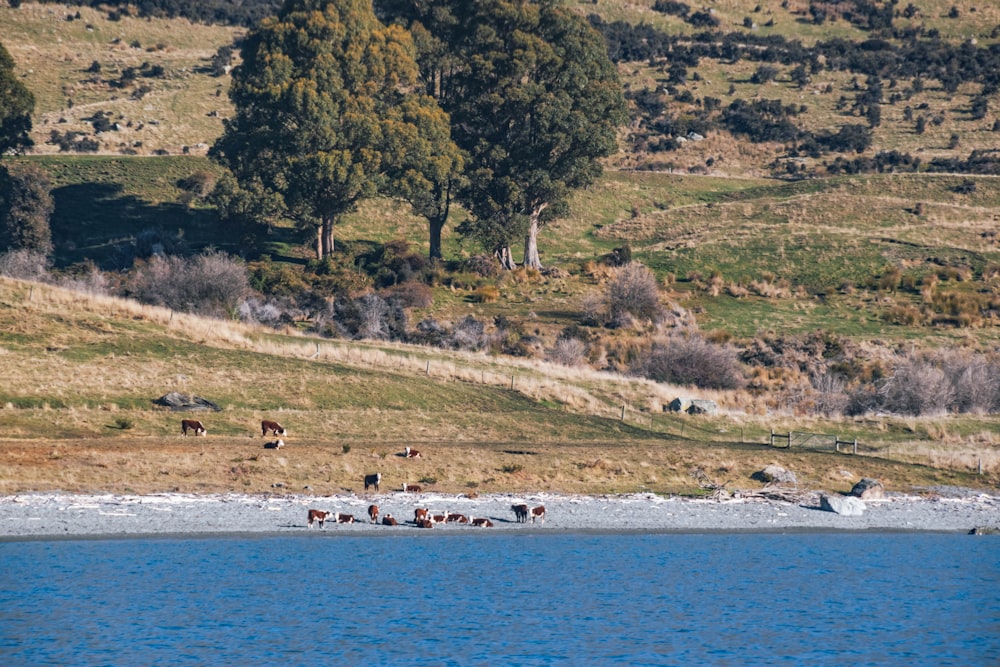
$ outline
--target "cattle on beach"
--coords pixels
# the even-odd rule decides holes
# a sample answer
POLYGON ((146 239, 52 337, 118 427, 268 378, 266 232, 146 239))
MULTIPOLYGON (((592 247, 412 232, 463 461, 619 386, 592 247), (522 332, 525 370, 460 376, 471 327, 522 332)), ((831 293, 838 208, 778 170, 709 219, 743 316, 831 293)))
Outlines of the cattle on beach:
POLYGON ((181 421, 182 435, 186 436, 188 434, 188 430, 192 430, 196 436, 200 435, 204 436, 208 433, 201 421, 190 419, 185 419, 181 421))
POLYGON ((467 524, 469 521, 467 517, 461 514, 457 513, 447 513, 446 521, 449 523, 454 523, 467 524))
POLYGON ((370 487, 374 487, 375 492, 379 492, 379 487, 382 476, 381 472, 367 475, 364 478, 364 490, 368 491, 370 487))
POLYGON ((538 506, 530 509, 530 514, 532 523, 534 523, 536 519, 540 519, 540 523, 544 523, 545 517, 545 506, 538 506))
POLYGON ((379 514, 379 509, 378 505, 373 504, 368 507, 368 514, 370 518, 371 523, 377 523, 378 518, 379 514))
POLYGON ((286 429, 277 422, 268 420, 262 420, 261 424, 262 436, 266 436, 270 432, 275 436, 283 436, 287 435, 286 429))
POLYGON ((523 523, 527 522, 529 512, 529 508, 527 504, 516 504, 511 506, 511 510, 515 513, 516 521, 518 523, 523 523))
POLYGON ((421 519, 416 522, 416 527, 421 528, 433 528, 433 522, 428 519, 421 519))
POLYGON ((429 514, 429 510, 424 508, 417 508, 414 512, 414 520, 417 521, 428 519, 429 514))
POLYGON ((351 524, 355 523, 355 518, 353 515, 342 513, 338 513, 334 516, 336 523, 351 524))
POLYGON ((421 453, 417 450, 413 449, 409 447, 406 447, 404 452, 405 458, 421 458, 421 453))
POLYGON ((402 491, 412 493, 420 493, 423 489, 418 485, 404 483, 402 485, 402 491))
POLYGON ((391 526, 397 526, 398 524, 395 518, 390 514, 385 514, 382 519, 382 525, 391 526))
POLYGON ((310 509, 308 512, 308 528, 312 528, 315 521, 318 522, 320 528, 324 527, 325 520, 330 517, 332 512, 314 509, 310 509))
POLYGON ((487 518, 471 518, 470 522, 472 526, 477 527, 484 527, 486 528, 493 527, 493 524, 491 520, 487 518))

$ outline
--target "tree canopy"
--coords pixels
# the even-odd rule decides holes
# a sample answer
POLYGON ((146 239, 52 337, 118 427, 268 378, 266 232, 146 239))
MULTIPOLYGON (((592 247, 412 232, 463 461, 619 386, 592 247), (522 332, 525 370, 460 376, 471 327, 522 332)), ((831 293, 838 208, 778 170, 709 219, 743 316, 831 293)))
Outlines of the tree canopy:
POLYGON ((511 265, 508 247, 522 233, 525 241, 524 265, 541 267, 537 243, 538 230, 549 220, 565 212, 570 191, 593 182, 601 173, 600 159, 612 153, 616 146, 616 130, 627 118, 624 96, 602 37, 583 20, 557 0, 445 0, 429 3, 413 0, 383 0, 377 4, 382 15, 400 21, 409 27, 420 49, 421 76, 427 92, 435 96, 451 118, 453 139, 467 154, 466 176, 469 184, 461 192, 461 202, 475 217, 463 227, 511 265))
POLYGON ((16 78, 14 60, 4 46, 0 43, 0 155, 12 150, 16 151, 33 145, 29 135, 32 126, 31 117, 35 104, 34 95, 16 78))
POLYGON ((412 38, 402 27, 381 25, 367 0, 288 0, 276 17, 266 19, 247 35, 242 47, 242 64, 235 68, 229 94, 237 113, 225 124, 224 134, 212 148, 212 155, 231 170, 239 183, 279 197, 287 214, 304 226, 317 229, 316 254, 322 260, 334 250, 333 229, 338 218, 354 209, 358 202, 385 190, 412 193, 418 169, 400 169, 399 163, 412 165, 424 158, 449 152, 433 148, 436 138, 447 137, 447 118, 430 99, 415 94, 413 87, 418 75, 412 38), (398 179, 408 179, 409 185, 393 188, 398 179))

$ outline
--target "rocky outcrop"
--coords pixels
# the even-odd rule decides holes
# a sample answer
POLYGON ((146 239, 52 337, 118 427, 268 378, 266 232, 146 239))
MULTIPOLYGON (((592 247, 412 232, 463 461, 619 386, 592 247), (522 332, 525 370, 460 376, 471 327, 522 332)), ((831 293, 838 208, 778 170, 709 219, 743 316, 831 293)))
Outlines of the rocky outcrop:
POLYGON ((796 485, 797 481, 796 476, 790 471, 776 464, 770 464, 762 470, 751 475, 751 478, 768 484, 781 485, 796 485))
POLYGON ((883 484, 877 480, 869 478, 864 478, 855 484, 850 493, 851 496, 857 497, 863 500, 868 500, 881 499, 885 497, 885 492, 883 484))
POLYGON ((843 516, 860 516, 864 513, 865 505, 863 501, 856 497, 850 496, 836 496, 820 495, 820 506, 822 510, 833 512, 843 516))
POLYGON ((706 414, 713 415, 718 413, 718 407, 715 401, 704 399, 693 399, 690 405, 686 410, 687 413, 692 415, 701 414, 706 414))
POLYGON ((154 404, 166 407, 173 411, 193 411, 204 410, 221 411, 220 407, 212 402, 200 397, 176 392, 171 392, 153 401, 154 404))

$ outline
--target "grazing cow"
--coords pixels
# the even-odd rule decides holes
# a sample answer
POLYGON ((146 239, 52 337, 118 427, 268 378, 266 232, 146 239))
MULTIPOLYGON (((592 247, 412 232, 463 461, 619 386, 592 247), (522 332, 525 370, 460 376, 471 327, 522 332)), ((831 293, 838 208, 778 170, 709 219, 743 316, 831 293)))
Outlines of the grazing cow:
POLYGON ((402 491, 405 492, 415 493, 419 493, 423 490, 419 485, 415 485, 403 483, 402 487, 402 491))
POLYGON ((355 519, 351 514, 337 513, 335 516, 336 523, 353 524, 355 521, 355 519))
POLYGON ((314 509, 310 509, 308 512, 308 528, 312 528, 314 521, 318 522, 320 529, 324 527, 325 520, 330 517, 332 512, 314 509))
POLYGON ((414 514, 414 520, 419 521, 424 519, 428 519, 429 513, 429 509, 420 508, 416 508, 414 514))
POLYGON ((532 524, 536 519, 540 519, 540 523, 544 523, 545 517, 545 510, 544 506, 539 506, 531 509, 530 512, 532 524))
POLYGON ((433 522, 428 519, 421 519, 416 522, 416 527, 421 528, 433 528, 433 522))
POLYGON ((433 523, 437 524, 446 523, 448 514, 446 510, 443 514, 438 514, 432 515, 428 517, 433 523))
POLYGON ((527 522, 529 512, 529 508, 527 504, 516 504, 511 506, 511 510, 515 513, 516 518, 516 522, 521 523, 527 522))
POLYGON ((261 425, 262 435, 266 436, 269 431, 275 436, 283 436, 287 435, 286 429, 277 422, 268 420, 262 420, 261 425))
POLYGON ((182 430, 182 435, 186 436, 189 429, 192 430, 196 436, 199 435, 205 436, 207 432, 201 421, 190 419, 184 419, 181 424, 182 430))
POLYGON ((278 440, 265 443, 263 448, 270 449, 279 449, 285 446, 285 444, 282 439, 278 439, 278 440))
POLYGON ((456 513, 452 513, 447 515, 446 522, 453 522, 457 523, 466 524, 469 522, 468 518, 461 514, 456 513))
POLYGON ((379 492, 379 487, 382 475, 380 471, 378 473, 366 475, 364 479, 364 487, 365 491, 368 491, 370 487, 374 487, 375 492, 379 492))
POLYGON ((370 518, 371 523, 377 523, 378 518, 379 514, 379 508, 376 504, 371 504, 368 509, 368 514, 370 518))
POLYGON ((471 518, 471 525, 477 527, 487 527, 485 528, 493 527, 493 523, 487 518, 471 518))
POLYGON ((420 458, 421 456, 420 452, 416 450, 406 446, 405 451, 405 458, 420 458))
POLYGON ((391 526, 397 526, 398 524, 395 518, 393 518, 391 514, 386 514, 382 519, 382 525, 391 526))

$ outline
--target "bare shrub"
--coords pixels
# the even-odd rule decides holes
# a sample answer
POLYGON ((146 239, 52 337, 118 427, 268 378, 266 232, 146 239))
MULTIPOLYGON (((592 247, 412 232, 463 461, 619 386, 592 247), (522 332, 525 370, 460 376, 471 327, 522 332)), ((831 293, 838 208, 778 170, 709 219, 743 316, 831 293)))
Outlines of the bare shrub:
POLYGON ((405 308, 425 308, 433 305, 433 293, 430 287, 425 284, 413 281, 409 281, 386 289, 383 295, 389 300, 394 300, 401 306, 405 308))
POLYGON ((654 343, 647 355, 638 359, 632 366, 632 373, 661 382, 715 389, 734 389, 743 386, 745 380, 735 349, 728 345, 719 345, 711 343, 695 332, 684 334, 674 334, 654 343))
POLYGON ((622 321, 627 315, 640 319, 657 320, 662 311, 659 298, 658 283, 652 271, 640 263, 632 262, 617 270, 607 287, 605 297, 608 315, 612 322, 622 321))
POLYGON ((45 253, 27 249, 11 250, 0 255, 0 274, 11 278, 43 282, 48 281, 49 275, 50 262, 45 253))
POLYGON ((961 413, 987 414, 1000 411, 1000 360, 961 352, 945 354, 942 360, 942 367, 954 390, 954 410, 961 413))
POLYGON ((814 409, 819 415, 830 416, 843 414, 847 408, 849 400, 847 393, 845 392, 846 382, 840 375, 825 372, 812 375, 810 379, 810 383, 814 392, 814 409))
POLYGON ((944 414, 953 403, 955 395, 953 387, 948 377, 940 367, 926 360, 914 360, 905 360, 896 368, 894 373, 883 385, 880 390, 882 398, 882 408, 890 412, 914 416, 944 414))
POLYGON ((487 337, 485 333, 485 327, 483 323, 471 316, 467 316, 456 325, 455 325, 449 338, 449 348, 476 351, 483 349, 487 343, 487 337))
POLYGON ((555 344, 553 348, 548 351, 547 357, 550 361, 567 366, 576 367, 585 365, 586 361, 586 344, 582 341, 576 338, 560 338, 555 344))
POLYGON ((126 291, 128 295, 144 302, 168 307, 175 310, 214 315, 235 316, 239 303, 251 293, 246 266, 222 252, 209 252, 190 259, 174 256, 155 256, 135 270, 126 291))

